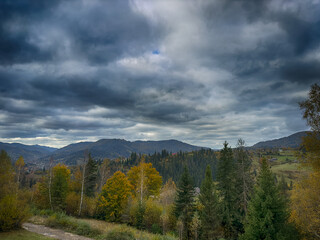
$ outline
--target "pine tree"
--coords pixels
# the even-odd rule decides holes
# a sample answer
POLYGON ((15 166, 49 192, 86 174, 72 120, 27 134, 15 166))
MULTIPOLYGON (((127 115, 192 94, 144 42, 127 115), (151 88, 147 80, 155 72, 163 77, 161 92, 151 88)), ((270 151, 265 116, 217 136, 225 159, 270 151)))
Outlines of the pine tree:
POLYGON ((237 204, 236 177, 235 162, 233 156, 232 150, 226 141, 223 148, 220 153, 220 158, 218 164, 218 170, 217 174, 218 186, 219 195, 221 199, 220 207, 219 208, 221 219, 221 223, 224 230, 224 234, 225 238, 231 238, 237 235, 235 223, 238 223, 239 215, 237 209, 237 204))
POLYGON ((85 181, 84 185, 85 191, 85 195, 89 197, 94 197, 96 185, 97 173, 97 164, 91 156, 90 152, 89 155, 88 161, 86 165, 85 172, 85 181))
POLYGON ((244 149, 245 144, 244 140, 240 139, 238 141, 237 147, 234 151, 234 155, 237 167, 236 172, 237 179, 236 183, 237 197, 237 202, 239 217, 237 224, 237 228, 238 232, 243 232, 243 224, 247 211, 248 204, 250 197, 252 193, 254 181, 253 180, 253 175, 251 171, 252 167, 252 161, 249 156, 247 151, 244 149))
POLYGON ((213 180, 212 178, 211 167, 208 165, 206 169, 205 178, 202 184, 200 193, 199 198, 201 205, 200 215, 201 225, 201 239, 217 239, 219 225, 218 208, 218 200, 213 180))
POLYGON ((289 233, 288 214, 286 205, 284 199, 279 192, 279 187, 275 184, 274 177, 265 158, 263 159, 259 176, 255 187, 253 196, 249 203, 248 213, 246 218, 245 229, 245 233, 241 236, 240 240, 254 240, 258 239, 265 240, 292 239, 289 233))
POLYGON ((175 202, 175 213, 176 217, 181 219, 183 226, 183 234, 182 232, 183 239, 191 239, 192 233, 191 229, 191 225, 195 208, 195 204, 194 197, 195 193, 194 189, 193 182, 190 176, 187 168, 185 167, 182 175, 179 182, 177 190, 177 196, 175 202))

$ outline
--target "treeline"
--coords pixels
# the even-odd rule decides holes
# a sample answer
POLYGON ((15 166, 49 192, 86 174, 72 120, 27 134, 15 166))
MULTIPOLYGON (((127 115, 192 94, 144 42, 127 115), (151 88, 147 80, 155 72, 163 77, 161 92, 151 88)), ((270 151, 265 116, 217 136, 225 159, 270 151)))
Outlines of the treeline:
MULTIPOLYGON (((152 155, 143 156, 146 162, 150 162, 159 172, 165 182, 171 178, 173 181, 177 182, 184 171, 182 166, 185 166, 189 169, 193 169, 190 172, 192 178, 196 186, 200 187, 200 186, 205 174, 203 170, 209 165, 211 169, 214 180, 216 176, 217 161, 216 152, 210 149, 202 149, 197 151, 187 152, 170 153, 163 149, 161 153, 155 153, 152 155)), ((124 163, 125 166, 129 166, 138 165, 141 159, 141 155, 135 154, 137 153, 132 153, 131 155, 124 163)))

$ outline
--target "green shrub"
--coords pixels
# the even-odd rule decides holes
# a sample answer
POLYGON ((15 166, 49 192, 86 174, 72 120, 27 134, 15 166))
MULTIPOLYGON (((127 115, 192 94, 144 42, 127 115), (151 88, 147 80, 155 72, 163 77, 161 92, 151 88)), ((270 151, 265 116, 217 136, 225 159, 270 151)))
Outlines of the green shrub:
POLYGON ((152 224, 151 231, 152 233, 157 234, 161 234, 162 232, 162 231, 161 227, 157 224, 152 224))
POLYGON ((122 231, 113 230, 108 233, 104 239, 107 240, 135 240, 135 238, 132 232, 127 230, 120 230, 122 231))
POLYGON ((0 231, 7 231, 13 229, 19 228, 23 222, 25 220, 26 220, 29 215, 28 209, 23 202, 17 200, 17 198, 15 194, 11 194, 13 195, 7 195, 0 200, 0 231))
POLYGON ((60 228, 74 233, 80 235, 94 237, 92 236, 97 236, 102 233, 101 232, 100 230, 93 228, 87 223, 68 216, 65 213, 61 212, 60 213, 56 213, 52 215, 48 218, 46 222, 46 226, 47 226, 55 228, 60 228))

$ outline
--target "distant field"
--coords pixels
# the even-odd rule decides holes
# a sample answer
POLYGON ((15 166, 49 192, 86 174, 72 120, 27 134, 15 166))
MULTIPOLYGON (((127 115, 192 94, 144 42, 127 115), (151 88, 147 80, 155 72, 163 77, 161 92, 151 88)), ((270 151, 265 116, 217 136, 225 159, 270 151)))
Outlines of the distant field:
POLYGON ((25 230, 21 229, 22 230, 18 230, 9 232, 0 233, 0 239, 3 240, 52 240, 52 238, 46 237, 45 236, 34 233, 29 232, 25 230))
POLYGON ((259 164, 259 158, 263 157, 270 161, 271 167, 272 165, 271 169, 277 177, 279 180, 283 175, 288 184, 292 181, 294 184, 295 180, 309 171, 306 169, 301 168, 299 163, 298 163, 296 154, 296 150, 292 150, 290 149, 288 150, 283 150, 276 153, 277 152, 259 151, 259 150, 253 153, 254 164, 252 165, 256 168, 258 168, 259 164))

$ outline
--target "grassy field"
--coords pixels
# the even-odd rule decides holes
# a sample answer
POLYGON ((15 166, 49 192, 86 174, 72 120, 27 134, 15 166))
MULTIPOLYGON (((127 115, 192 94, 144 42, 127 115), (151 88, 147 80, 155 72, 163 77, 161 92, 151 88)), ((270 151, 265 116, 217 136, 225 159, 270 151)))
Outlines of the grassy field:
POLYGON ((34 233, 29 232, 25 230, 21 229, 22 230, 18 230, 9 232, 0 233, 0 239, 3 240, 52 240, 52 238, 46 237, 45 236, 34 233))
POLYGON ((299 163, 298 163, 296 150, 294 150, 288 149, 277 152, 271 152, 258 150, 251 153, 253 157, 253 165, 255 169, 259 169, 259 160, 262 156, 270 161, 271 169, 277 177, 279 179, 283 176, 288 184, 291 182, 295 183, 294 182, 301 176, 305 175, 308 171, 307 169, 301 168, 299 163))

